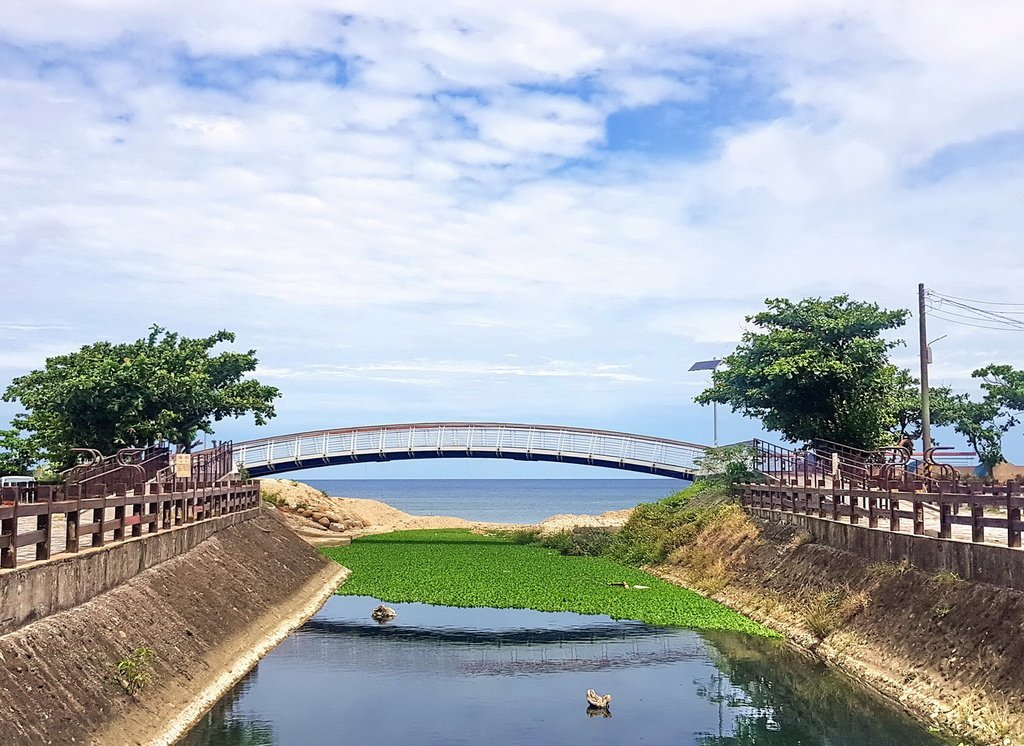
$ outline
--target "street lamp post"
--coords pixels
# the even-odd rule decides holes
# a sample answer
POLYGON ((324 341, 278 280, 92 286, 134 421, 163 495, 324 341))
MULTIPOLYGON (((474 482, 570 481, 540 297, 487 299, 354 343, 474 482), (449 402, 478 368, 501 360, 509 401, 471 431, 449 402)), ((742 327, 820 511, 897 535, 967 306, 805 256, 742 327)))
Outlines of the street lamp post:
MULTIPOLYGON (((707 370, 714 371, 717 367, 723 363, 723 359, 713 359, 709 360, 695 362, 689 369, 690 372, 707 370)), ((718 444, 717 413, 717 402, 713 402, 713 444, 716 448, 718 444)))

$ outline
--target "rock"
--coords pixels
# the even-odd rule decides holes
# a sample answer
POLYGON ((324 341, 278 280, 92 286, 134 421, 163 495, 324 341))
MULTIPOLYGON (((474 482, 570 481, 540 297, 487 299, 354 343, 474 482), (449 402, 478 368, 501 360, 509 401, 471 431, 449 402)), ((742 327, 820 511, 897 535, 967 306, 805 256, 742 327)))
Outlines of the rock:
POLYGON ((316 514, 314 514, 314 518, 318 524, 326 528, 330 526, 331 521, 325 516, 321 515, 319 519, 315 518, 316 514))
POLYGON ((308 518, 312 516, 312 512, 308 509, 303 509, 298 512, 300 516, 308 518))
POLYGON ((346 526, 342 523, 336 522, 331 522, 328 527, 329 530, 337 532, 342 532, 346 530, 346 526))
POLYGON ((319 522, 326 517, 324 513, 317 511, 313 511, 311 516, 314 521, 319 522))
POLYGON ((326 517, 330 520, 331 523, 338 523, 342 520, 340 518, 337 514, 331 513, 325 513, 326 517))

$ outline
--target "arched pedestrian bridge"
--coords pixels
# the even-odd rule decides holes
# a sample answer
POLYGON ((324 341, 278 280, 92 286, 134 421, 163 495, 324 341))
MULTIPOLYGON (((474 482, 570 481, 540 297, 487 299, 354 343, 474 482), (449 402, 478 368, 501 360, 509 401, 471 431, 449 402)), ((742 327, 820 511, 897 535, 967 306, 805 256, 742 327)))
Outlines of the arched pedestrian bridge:
POLYGON ((705 446, 669 439, 619 432, 547 425, 471 422, 436 422, 369 426, 289 434, 234 444, 234 461, 254 476, 341 464, 436 458, 495 458, 572 463, 619 469, 690 480, 696 475, 705 446))

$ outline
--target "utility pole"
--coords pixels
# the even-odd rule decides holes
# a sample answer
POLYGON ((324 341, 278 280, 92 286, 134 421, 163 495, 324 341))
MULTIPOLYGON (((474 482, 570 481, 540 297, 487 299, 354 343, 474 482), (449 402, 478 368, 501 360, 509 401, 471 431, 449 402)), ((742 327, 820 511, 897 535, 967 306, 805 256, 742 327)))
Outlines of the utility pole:
POLYGON ((925 285, 920 282, 918 291, 919 297, 919 336, 920 352, 922 419, 922 450, 925 455, 931 447, 929 386, 928 375, 928 367, 930 360, 930 353, 927 340, 925 306, 925 285))

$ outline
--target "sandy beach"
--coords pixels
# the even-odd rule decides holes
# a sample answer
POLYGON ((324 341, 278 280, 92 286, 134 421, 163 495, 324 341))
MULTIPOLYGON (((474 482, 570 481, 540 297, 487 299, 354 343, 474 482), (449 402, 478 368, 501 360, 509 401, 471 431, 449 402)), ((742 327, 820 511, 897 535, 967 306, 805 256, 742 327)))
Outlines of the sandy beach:
POLYGON ((289 526, 310 543, 321 545, 341 542, 362 536, 403 530, 453 528, 464 528, 474 530, 503 530, 533 527, 545 533, 553 533, 583 526, 612 528, 621 527, 632 513, 631 509, 610 511, 597 515, 562 514, 551 516, 535 524, 520 524, 471 521, 451 516, 417 516, 401 511, 381 501, 347 497, 329 497, 306 484, 288 479, 260 479, 264 497, 274 502, 282 512, 289 526))

